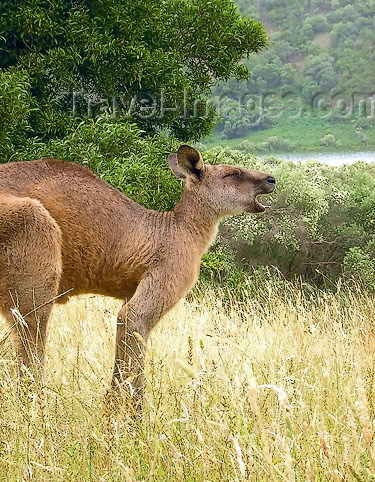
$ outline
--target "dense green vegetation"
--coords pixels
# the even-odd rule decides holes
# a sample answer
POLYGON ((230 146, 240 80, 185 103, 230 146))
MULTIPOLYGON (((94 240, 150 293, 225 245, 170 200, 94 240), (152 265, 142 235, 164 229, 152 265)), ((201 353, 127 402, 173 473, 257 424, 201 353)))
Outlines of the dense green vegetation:
POLYGON ((248 87, 255 87, 258 91, 268 89, 295 90, 303 93, 308 98, 316 92, 328 92, 333 88, 343 92, 354 91, 373 93, 373 80, 375 73, 375 5, 374 1, 352 0, 301 0, 297 1, 275 0, 256 2, 249 0, 236 0, 242 13, 265 23, 271 39, 271 46, 262 56, 250 60, 249 65, 253 66, 253 75, 248 87))
POLYGON ((242 151, 216 148, 205 153, 208 160, 219 160, 237 165, 241 165, 273 173, 278 181, 277 189, 269 199, 273 208, 261 216, 244 215, 229 218, 222 224, 219 239, 204 261, 204 278, 224 281, 231 289, 240 287, 241 283, 246 283, 246 273, 251 274, 258 289, 263 280, 274 277, 278 280, 296 278, 329 288, 340 278, 353 279, 364 282, 368 288, 375 289, 375 165, 362 163, 339 167, 333 167, 315 162, 296 164, 274 158, 260 160, 242 151))
POLYGON ((244 79, 248 76, 248 70, 240 60, 265 46, 266 36, 261 23, 241 16, 232 0, 193 1, 175 0, 146 0, 141 3, 135 0, 87 1, 80 2, 59 0, 43 1, 24 0, 16 2, 0 2, 0 90, 1 96, 0 155, 4 161, 11 157, 25 139, 48 139, 62 138, 76 128, 80 117, 114 116, 134 122, 147 134, 153 134, 161 129, 167 129, 180 139, 197 139, 211 130, 215 111, 208 109, 207 115, 193 115, 192 104, 199 101, 204 112, 204 96, 217 81, 231 78, 244 79), (180 105, 186 96, 185 107, 191 107, 186 113, 180 105), (77 92, 73 119, 73 92, 77 92))
MULTIPOLYGON (((358 0, 336 0, 326 1, 314 0, 290 1, 284 0, 257 2, 250 0, 237 0, 240 10, 243 14, 261 21, 265 24, 270 40, 269 48, 259 55, 250 57, 246 64, 253 73, 248 81, 237 82, 233 79, 214 88, 214 104, 222 104, 222 114, 217 131, 220 135, 213 136, 210 140, 217 143, 219 139, 248 138, 257 142, 259 130, 268 129, 273 125, 276 131, 280 131, 291 122, 290 116, 297 116, 298 124, 308 118, 312 124, 315 116, 339 141, 350 145, 351 150, 375 145, 374 131, 367 132, 374 124, 374 113, 371 109, 371 97, 374 93, 373 79, 375 75, 375 3, 358 0), (341 123, 347 124, 347 135, 339 137, 341 123), (267 96, 262 109, 260 95, 267 96), (284 109, 278 109, 284 96, 284 109), (270 100, 270 93, 274 94, 275 101, 270 100), (301 105, 301 114, 297 112, 301 105), (319 100, 324 102, 319 106, 319 100)), ((298 148, 303 149, 309 142, 309 138, 301 128, 298 148)), ((286 133, 280 136, 285 140, 290 141, 286 133)), ((314 146, 319 149, 319 139, 314 146)), ((269 135, 279 135, 270 131, 269 135)))

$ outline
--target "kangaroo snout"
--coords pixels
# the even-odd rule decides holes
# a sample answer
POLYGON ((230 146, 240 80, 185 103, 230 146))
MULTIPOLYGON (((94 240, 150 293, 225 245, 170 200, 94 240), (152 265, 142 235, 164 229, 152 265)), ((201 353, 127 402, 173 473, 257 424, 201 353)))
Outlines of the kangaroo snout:
POLYGON ((268 174, 264 174, 263 181, 261 184, 260 188, 261 190, 261 194, 268 194, 274 191, 276 184, 276 179, 272 176, 268 174))
POLYGON ((265 180, 265 190, 267 194, 273 192, 276 186, 276 180, 273 176, 269 175, 268 174, 265 180))
POLYGON ((274 177, 266 173, 258 172, 258 185, 252 208, 246 211, 251 212, 260 213, 271 207, 271 206, 267 204, 263 204, 258 198, 258 196, 266 195, 271 193, 275 190, 276 181, 274 177))

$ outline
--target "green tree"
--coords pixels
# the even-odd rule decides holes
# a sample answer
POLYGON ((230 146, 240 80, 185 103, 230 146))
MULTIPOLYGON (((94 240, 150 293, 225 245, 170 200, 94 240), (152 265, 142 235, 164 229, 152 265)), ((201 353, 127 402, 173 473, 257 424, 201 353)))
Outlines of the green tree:
POLYGON ((314 33, 323 33, 329 31, 329 25, 326 16, 322 14, 319 14, 309 19, 311 25, 314 33))
MULTIPOLYGON (((28 135, 49 138, 62 138, 74 124, 67 111, 67 100, 73 91, 81 92, 94 103, 93 116, 113 114, 113 96, 118 109, 125 113, 133 106, 130 119, 147 133, 154 133, 165 127, 180 138, 199 138, 210 130, 215 112, 210 108, 206 116, 204 96, 218 80, 232 78, 245 79, 250 74, 241 60, 252 52, 257 52, 266 45, 267 39, 261 23, 241 16, 232 0, 145 0, 141 3, 137 0, 86 0, 79 2, 72 0, 20 0, 0 2, 0 68, 3 73, 11 69, 19 72, 18 77, 25 76, 24 96, 30 96, 31 107, 28 118, 28 135), (198 115, 181 117, 181 110, 173 109, 178 101, 182 102, 184 91, 191 102, 200 100, 202 105, 198 115), (153 100, 155 96, 160 106, 162 94, 167 111, 163 115, 159 110, 153 115, 153 100), (126 107, 121 109, 123 101, 126 107)), ((82 115, 84 102, 80 96, 79 111, 82 115)))
POLYGON ((28 119, 32 110, 32 101, 30 93, 30 89, 29 78, 26 72, 11 68, 4 72, 0 72, 0 117, 1 121, 0 126, 0 155, 5 159, 11 159, 15 152, 16 148, 23 140, 29 129, 28 119))
MULTIPOLYGON (((241 94, 250 93, 265 94, 272 91, 281 95, 287 92, 291 92, 303 97, 307 105, 311 105, 316 93, 323 91, 327 94, 333 89, 337 92, 359 92, 373 96, 373 80, 375 73, 375 52, 373 46, 375 42, 375 0, 285 0, 267 0, 254 2, 253 0, 236 0, 242 13, 258 19, 265 24, 270 36, 270 44, 268 49, 259 55, 250 56, 247 63, 253 74, 249 80, 241 82, 241 94)), ((220 86, 225 93, 233 92, 233 83, 225 85, 223 81, 220 86)), ((284 117, 275 122, 280 126, 283 124, 284 117)), ((215 96, 221 96, 220 90, 215 88, 215 96)), ((223 123, 219 128, 226 128, 223 123)), ((237 129, 237 134, 244 129, 237 129)), ((235 88, 236 95, 239 89, 235 88)))
POLYGON ((312 55, 307 57, 304 68, 304 74, 307 81, 311 80, 317 84, 319 88, 326 92, 335 86, 336 82, 336 74, 334 68, 334 59, 329 54, 325 53, 321 53, 320 55, 312 55))

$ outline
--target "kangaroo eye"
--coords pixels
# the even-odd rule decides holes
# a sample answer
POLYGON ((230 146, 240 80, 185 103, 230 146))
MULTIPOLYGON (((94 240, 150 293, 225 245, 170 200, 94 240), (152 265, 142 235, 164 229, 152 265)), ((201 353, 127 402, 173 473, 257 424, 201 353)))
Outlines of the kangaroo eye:
POLYGON ((237 170, 234 170, 225 174, 223 177, 223 178, 232 177, 240 177, 241 175, 241 171, 239 169, 235 169, 237 170))

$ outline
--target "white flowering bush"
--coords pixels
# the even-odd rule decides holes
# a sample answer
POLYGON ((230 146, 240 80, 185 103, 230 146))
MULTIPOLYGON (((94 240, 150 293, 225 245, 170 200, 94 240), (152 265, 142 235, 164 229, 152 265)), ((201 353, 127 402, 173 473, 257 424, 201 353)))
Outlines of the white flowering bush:
MULTIPOLYGON (((272 267, 287 278, 299 277, 319 284, 333 281, 341 277, 363 281, 368 287, 375 286, 371 281, 375 275, 375 166, 360 162, 349 166, 334 167, 316 162, 298 163, 283 161, 273 157, 265 160, 261 160, 243 151, 216 148, 204 153, 207 162, 222 162, 239 165, 268 172, 277 178, 277 186, 275 192, 267 198, 267 203, 272 204, 272 208, 262 215, 244 215, 227 218, 220 227, 221 243, 233 251, 236 269, 240 268, 251 275, 262 266, 272 267)), ((209 256, 215 255, 218 246, 213 246, 209 256)))
POLYGON ((341 146, 341 141, 340 141, 332 134, 325 134, 320 140, 320 145, 325 146, 330 146, 337 147, 341 146))

